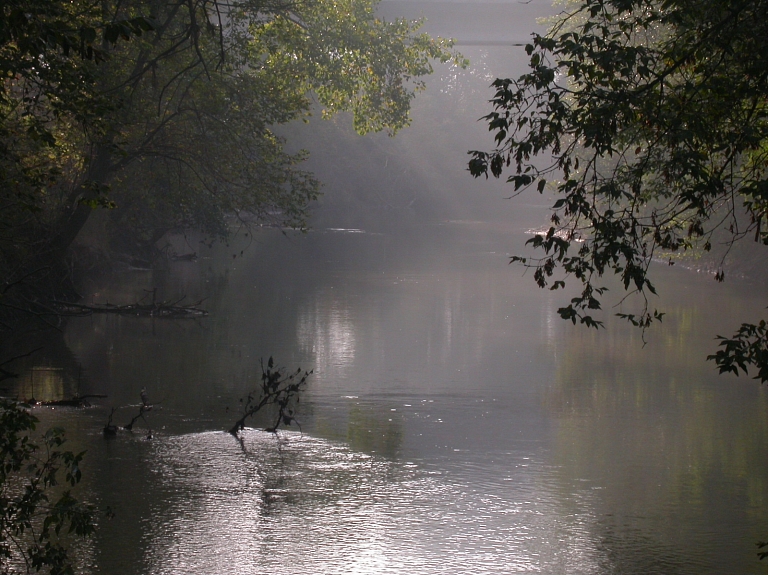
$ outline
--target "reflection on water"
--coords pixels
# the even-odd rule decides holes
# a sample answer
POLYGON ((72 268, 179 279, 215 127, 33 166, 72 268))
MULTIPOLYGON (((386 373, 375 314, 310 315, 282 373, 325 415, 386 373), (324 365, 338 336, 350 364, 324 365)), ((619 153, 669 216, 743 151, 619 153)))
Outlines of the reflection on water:
MULTIPOLYGON (((395 462, 351 450, 347 446, 293 433, 278 437, 251 431, 244 434, 242 446, 226 433, 204 433, 172 438, 153 444, 152 456, 157 462, 156 475, 171 499, 152 511, 151 528, 146 534, 149 566, 152 573, 316 573, 476 573, 553 572, 594 573, 596 553, 589 539, 589 517, 560 517, 547 507, 552 503, 539 485, 515 471, 514 502, 480 476, 477 485, 463 485, 407 461, 395 462), (562 548, 561 542, 568 541, 571 551, 562 548)), ((518 462, 516 469, 534 477, 543 472, 531 463, 518 462)))
POLYGON ((346 441, 351 449, 365 453, 375 453, 394 460, 401 452, 403 439, 402 418, 398 416, 396 408, 381 412, 375 408, 363 406, 356 402, 350 408, 348 414, 349 420, 346 441))
POLYGON ((297 330, 297 340, 302 349, 309 353, 313 358, 312 364, 336 375, 344 375, 345 368, 349 367, 355 357, 355 325, 351 319, 349 310, 342 308, 339 302, 321 297, 325 294, 318 294, 318 299, 312 302, 312 306, 298 311, 297 330))
MULTIPOLYGON (((710 337, 763 310, 761 294, 751 287, 714 285, 686 272, 661 270, 657 283, 666 317, 643 345, 639 333, 609 319, 606 330, 586 330, 561 322, 553 313, 557 294, 533 290, 530 278, 521 278, 495 249, 507 240, 476 226, 424 230, 424 236, 398 237, 360 233, 318 233, 302 244, 267 229, 246 255, 227 268, 215 253, 202 253, 199 262, 179 264, 182 273, 153 278, 167 298, 185 293, 192 299, 208 296, 211 315, 200 322, 156 322, 123 316, 74 319, 46 354, 17 380, 19 395, 32 380, 49 394, 104 393, 110 397, 89 410, 37 410, 46 425, 64 425, 77 447, 89 450, 84 470, 86 496, 96 504, 112 506, 118 517, 101 525, 91 551, 83 555, 84 573, 159 573, 315 573, 479 574, 520 573, 612 575, 760 573, 753 543, 768 536, 768 389, 746 379, 718 376, 704 358, 715 346, 710 337), (221 430, 231 427, 241 398, 258 383, 260 358, 272 355, 283 365, 315 368, 299 416, 304 434, 287 432, 279 437, 248 430, 242 445, 221 430), (124 423, 144 386, 158 406, 146 416, 156 438, 145 442, 145 429, 106 442, 100 432, 112 406, 121 406, 116 422, 124 423)), ((138 276, 132 289, 120 278, 122 294, 147 289, 147 277, 138 276)))
MULTIPOLYGON (((701 285, 695 277, 667 300, 665 325, 652 333, 645 348, 637 341, 629 343, 639 335, 623 325, 611 321, 605 334, 583 332, 570 334, 562 349, 558 376, 548 398, 549 409, 559 425, 553 460, 561 467, 561 479, 577 490, 600 490, 593 506, 602 517, 595 531, 611 565, 622 565, 634 557, 644 559, 646 572, 671 573, 737 573, 732 556, 723 553, 723 547, 742 548, 745 561, 751 553, 745 542, 761 540, 768 497, 768 477, 765 466, 768 444, 768 392, 753 381, 718 377, 704 358, 717 324, 737 315, 737 309, 745 305, 745 298, 721 297, 717 308, 693 307, 690 299, 701 285), (654 550, 649 554, 640 554, 637 547, 654 550), (573 478, 580 478, 581 486, 573 484, 573 478)), ((755 560, 746 566, 757 571, 755 560)))
POLYGON ((27 381, 19 386, 26 389, 25 398, 41 398, 40 401, 51 400, 55 400, 64 399, 65 388, 64 369, 60 367, 54 367, 34 366, 27 373, 27 381))

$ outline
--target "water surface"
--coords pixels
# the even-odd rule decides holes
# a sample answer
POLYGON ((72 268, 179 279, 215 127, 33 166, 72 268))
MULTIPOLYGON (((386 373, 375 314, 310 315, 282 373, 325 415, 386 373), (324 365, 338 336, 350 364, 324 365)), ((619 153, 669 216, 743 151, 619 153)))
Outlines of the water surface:
POLYGON ((197 322, 97 315, 68 322, 59 354, 20 378, 18 392, 40 394, 102 393, 109 396, 87 410, 37 410, 46 424, 64 424, 75 444, 87 447, 84 495, 116 512, 82 553, 83 570, 94 573, 465 573, 701 574, 762 572, 753 543, 766 537, 768 427, 765 388, 750 379, 718 376, 704 357, 716 348, 712 336, 761 311, 763 293, 753 285, 719 284, 687 271, 660 267, 656 270, 666 321, 642 339, 638 332, 612 321, 600 332, 563 323, 554 311, 567 295, 535 289, 532 279, 507 265, 507 254, 524 240, 523 228, 499 230, 473 222, 448 222, 416 230, 379 235, 357 230, 325 230, 287 238, 275 230, 264 230, 244 245, 218 246, 193 263, 177 263, 167 272, 129 272, 92 288, 88 299, 121 303, 158 286, 159 297, 203 298, 212 315, 197 322), (298 417, 303 427, 272 435, 250 428, 239 442, 222 431, 233 423, 242 398, 259 381, 259 360, 273 354, 282 365, 315 369, 298 417), (113 405, 117 424, 134 414, 143 386, 157 405, 133 433, 105 441, 100 431, 113 405))

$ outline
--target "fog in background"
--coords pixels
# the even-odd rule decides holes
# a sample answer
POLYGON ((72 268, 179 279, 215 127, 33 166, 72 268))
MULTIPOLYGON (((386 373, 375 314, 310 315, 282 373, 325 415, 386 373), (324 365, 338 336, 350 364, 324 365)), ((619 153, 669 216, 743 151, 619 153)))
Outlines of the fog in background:
POLYGON ((497 222, 513 230, 535 227, 545 221, 546 198, 534 193, 512 200, 505 200, 514 190, 503 180, 474 180, 467 170, 468 150, 493 148, 493 138, 481 117, 492 111, 488 100, 494 95, 490 85, 496 77, 514 77, 525 72, 528 59, 522 45, 530 40, 533 30, 542 33, 546 28, 536 20, 557 11, 548 0, 532 0, 528 2, 409 2, 384 0, 379 7, 380 16, 390 20, 400 17, 425 20, 422 30, 432 35, 456 39, 457 49, 471 61, 467 69, 436 63, 434 74, 427 79, 427 89, 413 102, 412 125, 392 138, 383 133, 360 136, 353 131, 350 116, 342 115, 330 120, 322 120, 318 110, 308 124, 294 123, 285 132, 292 146, 310 150, 310 159, 303 167, 313 172, 324 184, 322 197, 314 209, 313 227, 361 228, 371 232, 399 226, 449 220, 497 222))

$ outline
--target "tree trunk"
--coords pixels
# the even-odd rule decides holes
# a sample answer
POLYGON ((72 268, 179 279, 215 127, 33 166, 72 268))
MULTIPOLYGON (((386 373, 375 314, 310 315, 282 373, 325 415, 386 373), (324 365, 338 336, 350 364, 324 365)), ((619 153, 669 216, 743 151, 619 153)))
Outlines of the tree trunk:
POLYGON ((111 156, 106 145, 97 143, 95 156, 90 166, 84 182, 69 195, 65 208, 65 212, 57 221, 50 244, 50 251, 51 259, 55 262, 62 261, 66 255, 68 250, 88 220, 93 208, 82 201, 97 199, 99 191, 107 185, 111 169, 111 156))

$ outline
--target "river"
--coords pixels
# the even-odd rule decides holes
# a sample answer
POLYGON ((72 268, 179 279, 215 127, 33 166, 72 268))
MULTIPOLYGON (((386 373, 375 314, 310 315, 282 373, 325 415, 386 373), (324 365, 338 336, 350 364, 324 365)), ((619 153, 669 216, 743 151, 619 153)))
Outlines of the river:
MULTIPOLYGON (((198 252, 198 261, 173 263, 166 271, 129 270, 94 282, 83 291, 84 302, 131 303, 156 287, 158 298, 200 300, 211 315, 200 320, 164 320, 106 315, 70 319, 61 334, 34 336, 18 350, 43 349, 16 364, 22 375, 4 390, 6 395, 53 400, 80 394, 106 394, 87 409, 35 408, 43 426, 64 426, 72 448, 87 450, 79 495, 115 517, 100 516, 96 536, 74 549, 79 572, 95 575, 440 574, 708 575, 764 573, 754 543, 768 538, 768 391, 753 379, 719 376, 705 357, 716 349, 715 336, 764 313, 765 288, 658 265, 654 270, 665 320, 645 335, 607 316, 604 331, 563 323, 555 311, 570 295, 536 289, 531 275, 508 265, 508 255, 518 253, 532 222, 541 222, 541 206, 500 200, 511 192, 501 185, 478 192, 464 171, 467 149, 489 147, 489 132, 474 119, 486 114, 491 78, 523 72, 526 58, 520 47, 465 48, 475 67, 467 71, 438 70, 439 84, 415 101, 414 125, 394 139, 370 137, 345 156, 321 137, 310 166, 327 184, 327 201, 313 231, 303 236, 267 228, 208 249, 196 239, 176 243, 178 253, 198 252), (235 423, 243 398, 260 382, 260 361, 271 356, 283 367, 313 369, 298 417, 301 425, 270 435, 254 420, 239 441, 223 431, 235 423), (101 430, 115 406, 114 422, 122 426, 137 412, 143 387, 155 407, 133 430, 105 440, 101 430), (364 207, 368 196, 377 198, 369 218, 345 211, 351 199, 364 207)), ((436 3, 385 2, 383 13, 432 16, 426 31, 457 37, 464 44, 525 42, 538 14, 551 12, 548 0, 482 6, 451 4, 442 21, 436 3)))
POLYGON ((105 315, 71 319, 61 335, 48 340, 10 392, 45 400, 89 393, 108 395, 87 409, 35 408, 44 426, 63 425, 73 447, 87 449, 81 497, 116 513, 113 519, 100 518, 96 536, 76 551, 82 573, 369 574, 710 574, 763 572, 754 542, 768 537, 768 393, 754 379, 719 376, 704 358, 717 347, 712 338, 762 310, 764 290, 660 265, 655 269, 665 320, 642 339, 637 331, 610 319, 600 332, 564 323, 554 311, 567 295, 537 289, 531 277, 506 263, 525 238, 522 228, 503 229, 478 222, 453 221, 383 233, 323 228, 302 236, 266 229, 226 246, 200 247, 197 262, 177 262, 167 272, 128 271, 93 284, 85 301, 126 303, 157 286, 159 298, 203 299, 210 316, 199 320, 165 320, 105 315), (239 441, 223 431, 235 421, 242 398, 259 382, 259 361, 272 355, 280 365, 314 370, 298 416, 301 425, 273 435, 250 427, 239 441), (115 423, 124 424, 136 412, 142 387, 156 406, 134 430, 106 440, 100 431, 115 406, 115 423))

